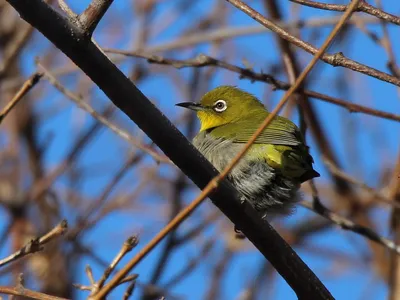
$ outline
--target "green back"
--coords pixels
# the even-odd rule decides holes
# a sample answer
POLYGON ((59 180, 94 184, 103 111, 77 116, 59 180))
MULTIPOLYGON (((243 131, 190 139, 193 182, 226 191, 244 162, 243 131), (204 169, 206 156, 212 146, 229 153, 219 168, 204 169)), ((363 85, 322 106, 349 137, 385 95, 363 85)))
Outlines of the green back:
MULTIPOLYGON (((296 125, 289 120, 279 116, 276 116, 272 121, 256 140, 254 144, 269 144, 276 145, 297 146, 303 144, 303 139, 296 125)), ((217 138, 229 139, 237 143, 246 143, 251 137, 269 114, 267 111, 262 111, 247 118, 243 118, 236 122, 223 125, 215 128, 210 131, 211 135, 217 138)))

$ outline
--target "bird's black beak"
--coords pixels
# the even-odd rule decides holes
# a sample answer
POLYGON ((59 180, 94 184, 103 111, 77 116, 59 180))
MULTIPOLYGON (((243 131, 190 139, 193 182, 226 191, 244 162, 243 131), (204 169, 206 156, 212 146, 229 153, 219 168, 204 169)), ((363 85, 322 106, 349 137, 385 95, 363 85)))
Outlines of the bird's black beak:
POLYGON ((175 105, 178 106, 182 107, 196 111, 202 110, 203 108, 199 103, 189 102, 182 102, 184 103, 179 103, 175 105))

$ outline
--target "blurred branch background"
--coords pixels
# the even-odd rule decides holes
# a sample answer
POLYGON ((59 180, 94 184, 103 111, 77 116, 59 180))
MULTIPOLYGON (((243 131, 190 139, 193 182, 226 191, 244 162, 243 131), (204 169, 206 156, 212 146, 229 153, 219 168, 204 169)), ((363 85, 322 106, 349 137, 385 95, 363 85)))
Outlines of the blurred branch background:
MULTIPOLYGON (((53 239, 40 251, 0 268, 1 286, 20 285, 20 273, 24 273, 24 286, 43 293, 67 298, 82 299, 88 296, 94 281, 99 280, 129 236, 139 236, 139 247, 150 239, 199 192, 186 178, 125 115, 121 114, 86 76, 38 32, 22 20, 5 0, 0 0, 0 112, 8 105, 31 75, 40 77, 28 93, 16 102, 10 113, 1 118, 0 139, 0 256, 7 257, 35 238, 49 232, 63 219, 68 220, 68 232, 53 239)), ((391 76, 393 84, 354 71, 320 62, 307 79, 303 90, 283 113, 306 130, 308 143, 321 176, 316 182, 320 201, 336 213, 400 244, 400 125, 399 72, 398 59, 400 53, 399 28, 400 2, 371 0, 356 13, 328 52, 332 54, 342 52, 345 57, 391 76)), ((94 34, 94 39, 135 84, 191 139, 199 128, 194 114, 173 107, 175 103, 196 100, 209 89, 222 84, 236 85, 257 95, 269 109, 273 107, 312 56, 283 40, 225 1, 142 0, 138 1, 116 1, 104 16, 94 34)), ((134 271, 138 276, 117 288, 112 297, 122 297, 130 286, 133 299, 267 299, 294 299, 295 295, 249 242, 236 237, 232 225, 207 201, 145 259, 134 271)), ((300 206, 294 215, 274 222, 274 226, 295 248, 337 299, 400 299, 400 272, 399 255, 364 237, 343 229, 313 212, 300 206)), ((309 7, 310 1, 253 0, 246 3, 294 36, 318 48, 340 17, 340 10, 345 1, 331 1, 332 6, 309 7)), ((74 13, 81 13, 90 1, 67 1, 74 13)), ((303 201, 312 201, 312 188, 306 183, 302 188, 303 201)))

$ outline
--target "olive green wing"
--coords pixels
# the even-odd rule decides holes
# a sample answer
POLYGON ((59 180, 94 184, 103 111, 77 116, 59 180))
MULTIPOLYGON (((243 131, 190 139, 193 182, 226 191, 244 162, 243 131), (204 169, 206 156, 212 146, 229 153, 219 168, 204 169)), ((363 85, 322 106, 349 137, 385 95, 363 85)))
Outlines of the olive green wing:
MULTIPOLYGON (((268 126, 258 137, 255 142, 255 144, 271 144, 276 145, 297 146, 303 144, 303 139, 299 130, 295 124, 284 118, 278 116, 274 118, 272 122, 268 126)), ((260 126, 266 116, 259 117, 255 115, 254 119, 245 120, 220 126, 214 129, 210 132, 213 137, 220 138, 229 139, 237 143, 246 143, 260 126)))
MULTIPOLYGON (((280 117, 276 117, 264 131, 260 135, 256 140, 254 145, 249 151, 249 155, 253 155, 265 158, 268 164, 272 167, 280 170, 284 176, 298 180, 300 183, 320 175, 312 168, 313 159, 309 153, 308 148, 304 143, 304 139, 296 125, 287 119, 280 117), (271 148, 265 147, 271 144, 271 148)), ((264 120, 266 116, 256 117, 252 120, 245 120, 221 126, 214 129, 209 133, 216 138, 230 139, 235 143, 247 143, 248 141, 264 120)))
MULTIPOLYGON (((259 157, 264 157, 270 166, 280 169, 285 177, 297 179, 300 183, 320 175, 312 168, 313 159, 309 153, 308 148, 304 143, 304 140, 299 130, 295 124, 288 120, 279 116, 274 118, 267 128, 264 130, 256 140, 254 145, 249 151, 250 155, 253 154, 259 157), (272 148, 267 148, 262 145, 272 145, 272 148)), ((223 125, 212 130, 210 134, 216 138, 230 139, 235 143, 246 143, 260 126, 266 116, 256 116, 251 120, 243 120, 234 123, 223 125)))

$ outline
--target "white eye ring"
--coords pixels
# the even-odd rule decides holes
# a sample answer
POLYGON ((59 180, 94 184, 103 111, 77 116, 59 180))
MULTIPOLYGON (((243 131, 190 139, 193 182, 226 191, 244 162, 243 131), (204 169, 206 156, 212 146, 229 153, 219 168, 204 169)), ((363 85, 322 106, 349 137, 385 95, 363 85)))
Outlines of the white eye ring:
POLYGON ((226 110, 227 109, 227 105, 225 100, 217 100, 214 104, 213 109, 217 112, 222 112, 226 110))

